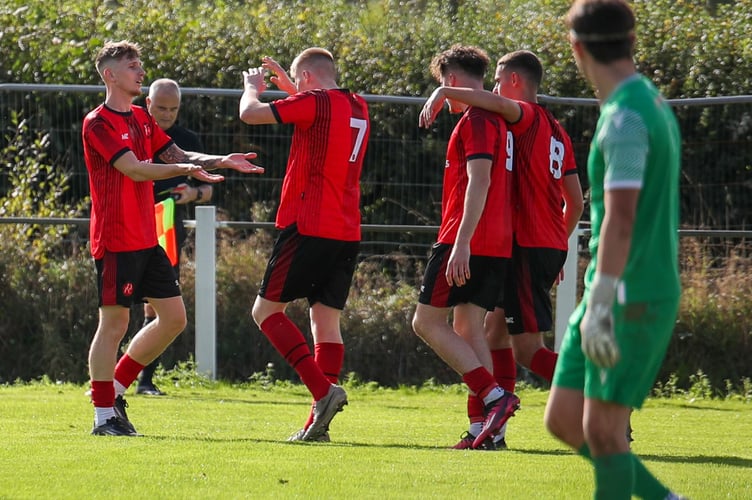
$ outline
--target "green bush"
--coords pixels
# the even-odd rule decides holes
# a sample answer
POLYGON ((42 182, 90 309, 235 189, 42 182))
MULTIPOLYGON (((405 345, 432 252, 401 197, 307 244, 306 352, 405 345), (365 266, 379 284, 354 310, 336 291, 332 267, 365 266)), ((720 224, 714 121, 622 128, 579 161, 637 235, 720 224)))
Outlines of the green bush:
MULTIPOLYGON (((76 256, 53 260, 43 267, 23 256, 0 253, 0 383, 16 379, 31 380, 42 376, 81 383, 87 379, 86 356, 97 323, 95 273, 92 261, 82 248, 76 256), (18 271, 33 268, 35 273, 18 271)), ((346 348, 344 373, 351 373, 351 379, 375 382, 383 386, 420 385, 429 380, 441 384, 457 382, 458 378, 412 331, 410 324, 423 267, 407 256, 395 255, 385 259, 365 259, 358 267, 348 303, 341 322, 346 348)), ((709 280, 695 270, 684 270, 685 291, 675 335, 672 339, 656 390, 659 395, 719 396, 750 398, 750 374, 748 361, 752 355, 748 319, 748 289, 722 285, 734 280, 727 271, 722 279, 709 280)), ((218 378, 239 382, 256 379, 262 374, 278 380, 293 380, 297 377, 253 323, 250 312, 272 243, 272 235, 262 231, 247 235, 225 230, 219 236, 217 266, 217 338, 218 378)), ((163 367, 184 366, 194 353, 195 337, 192 321, 195 313, 194 268, 189 254, 182 267, 183 291, 190 321, 187 329, 162 356, 163 367)), ((288 314, 310 339, 306 301, 296 301, 288 309, 288 314)), ((133 307, 131 334, 140 324, 141 307, 133 307)), ((737 267, 736 281, 748 273, 747 267, 737 267)))
MULTIPOLYGON (((424 96, 435 86, 426 68, 433 55, 456 41, 483 46, 493 58, 511 49, 526 48, 538 53, 547 69, 542 93, 563 96, 593 96, 574 66, 561 18, 570 3, 556 0, 462 1, 417 0, 253 1, 84 0, 73 2, 5 0, 0 7, 0 82, 29 83, 100 84, 92 59, 105 40, 131 39, 141 44, 148 79, 169 75, 189 87, 240 88, 240 72, 268 53, 287 66, 297 52, 310 45, 328 46, 340 60, 340 83, 360 93, 424 96)), ((97 323, 94 266, 76 231, 63 227, 2 225, 0 232, 0 381, 48 376, 68 380, 85 381, 87 349, 97 323)), ((639 18, 637 64, 669 98, 745 94, 752 84, 747 62, 752 60, 752 5, 748 2, 681 2, 659 0, 633 2, 639 18)), ((702 378, 692 380, 700 368, 712 387, 729 386, 748 394, 750 347, 749 258, 740 253, 720 267, 709 249, 686 254, 703 265, 684 269, 685 292, 678 324, 660 379, 682 391, 701 386, 702 378)), ((455 381, 457 377, 411 333, 410 322, 421 268, 404 255, 361 263, 342 325, 347 347, 345 373, 386 384, 421 384, 424 380, 455 381)), ((21 112, 0 99, 2 162, 0 216, 70 217, 80 214, 87 201, 82 194, 70 200, 63 159, 49 158, 47 135, 28 133, 20 116, 40 122, 41 129, 79 130, 80 123, 58 123, 75 104, 70 98, 28 95, 21 112)), ((218 249, 218 363, 221 377, 240 381, 265 370, 270 361, 280 379, 293 375, 252 323, 249 313, 271 243, 271 235, 261 233, 222 233, 218 249)), ((717 107, 698 116, 680 112, 686 142, 684 176, 699 185, 745 179, 750 161, 732 147, 706 162, 712 144, 728 136, 739 143, 752 139, 749 117, 732 114, 731 107, 717 107)), ((391 178, 396 169, 414 169, 443 154, 443 141, 430 134, 419 135, 413 118, 374 106, 372 118, 379 135, 422 146, 380 156, 389 159, 370 172, 374 185, 391 178)), ((249 132, 235 118, 236 110, 215 109, 208 105, 198 108, 203 130, 220 130, 245 145, 249 132)), ((191 325, 162 358, 167 367, 188 361, 195 337, 191 325)), ((743 191, 728 196, 692 224, 720 225, 728 207, 742 206, 743 191)), ((388 203, 376 189, 364 191, 364 213, 370 223, 381 223, 380 204, 388 203)), ((181 278, 189 315, 193 317, 193 272, 189 255, 181 278)), ((427 203, 396 223, 436 222, 436 208, 427 203)), ((288 311, 305 332, 309 329, 305 304, 293 304, 288 311)), ((131 331, 138 327, 141 311, 134 307, 131 331)), ((422 169, 427 182, 435 182, 436 171, 422 169)), ((253 210, 269 213, 273 206, 256 206, 253 210)), ((684 206, 693 208, 697 200, 690 196, 684 206)), ((219 143, 215 150, 238 150, 219 143)), ((587 132, 574 141, 587 143, 587 132)), ((270 156, 286 158, 282 149, 270 156)), ((729 213, 744 223, 744 214, 729 213)), ((565 118, 577 121, 570 109, 565 118)))

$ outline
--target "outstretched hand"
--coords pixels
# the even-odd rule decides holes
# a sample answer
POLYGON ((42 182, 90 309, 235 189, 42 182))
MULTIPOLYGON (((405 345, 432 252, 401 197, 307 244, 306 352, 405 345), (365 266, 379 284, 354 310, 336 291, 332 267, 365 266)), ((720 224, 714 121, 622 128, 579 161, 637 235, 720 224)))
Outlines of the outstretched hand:
POLYGON ((437 87, 433 92, 426 102, 424 104, 419 116, 419 127, 428 128, 434 121, 436 117, 442 109, 444 107, 445 99, 442 87, 437 87))
POLYGON ((216 183, 224 181, 224 176, 217 174, 211 173, 205 170, 201 167, 197 165, 189 164, 181 164, 188 170, 187 175, 199 181, 207 183, 216 183))
POLYGON ((267 86, 265 80, 265 70, 261 67, 254 67, 242 72, 244 84, 244 89, 250 86, 254 88, 259 95, 265 91, 267 86))
POLYGON ((282 66, 274 59, 268 56, 264 56, 262 59, 262 67, 272 73, 270 77, 270 82, 277 86, 281 90, 289 94, 293 94, 297 92, 297 88, 282 66))
POLYGON ((253 164, 249 161, 256 158, 257 154, 253 152, 249 152, 247 153, 232 153, 223 157, 218 166, 221 168, 227 168, 235 170, 242 173, 251 174, 259 174, 264 173, 264 168, 253 164))

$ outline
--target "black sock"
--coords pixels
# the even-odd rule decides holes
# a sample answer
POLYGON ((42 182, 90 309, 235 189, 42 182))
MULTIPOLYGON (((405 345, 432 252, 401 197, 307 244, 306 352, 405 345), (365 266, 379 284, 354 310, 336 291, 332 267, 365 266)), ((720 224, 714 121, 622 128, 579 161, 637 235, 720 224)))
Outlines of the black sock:
POLYGON ((138 381, 138 386, 145 386, 149 387, 154 385, 152 379, 157 366, 159 362, 159 358, 157 358, 148 365, 144 366, 144 367, 140 373, 138 381))

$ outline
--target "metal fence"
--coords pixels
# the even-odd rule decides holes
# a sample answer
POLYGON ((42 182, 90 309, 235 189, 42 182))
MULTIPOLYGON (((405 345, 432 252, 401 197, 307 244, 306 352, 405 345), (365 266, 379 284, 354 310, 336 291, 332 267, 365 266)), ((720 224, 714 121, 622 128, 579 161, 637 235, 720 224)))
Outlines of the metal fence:
MULTIPOLYGON (((439 220, 444 151, 456 118, 444 113, 430 130, 419 130, 416 118, 425 98, 366 95, 372 117, 372 132, 362 181, 364 235, 363 258, 387 258, 392 252, 424 260, 429 245, 433 242, 439 220)), ((682 127, 684 152, 681 183, 682 205, 682 236, 690 238, 710 256, 709 267, 723 267, 727 258, 751 257, 749 224, 752 208, 752 95, 672 101, 682 127)), ((218 222, 213 227, 230 227, 242 232, 271 227, 283 177, 292 130, 288 125, 245 126, 236 118, 240 90, 185 88, 179 123, 198 132, 209 154, 251 150, 259 152, 259 163, 267 167, 264 176, 231 175, 215 192, 218 222)), ((0 84, 0 150, 16 131, 18 119, 25 120, 30 134, 48 135, 48 160, 70 175, 68 198, 75 201, 89 193, 80 135, 83 116, 103 100, 103 86, 0 84)), ((590 139, 599 112, 595 99, 539 97, 555 113, 572 137, 584 188, 588 188, 584 165, 590 139)), ((586 226, 571 239, 566 274, 569 278, 557 292, 556 346, 579 293, 578 261, 587 260, 586 226)), ((0 224, 25 224, 31 219, 40 224, 71 224, 79 226, 76 238, 86 238, 87 213, 76 219, 34 218, 35 214, 0 218, 0 224)), ((206 342, 203 353, 213 353, 213 309, 196 309, 197 342, 206 342)), ((0 172, 0 198, 6 193, 12 164, 7 163, 0 172)), ((684 248, 681 262, 684 269, 696 263, 684 248)), ((196 287, 209 287, 211 272, 199 281, 197 265, 196 287)), ((265 97, 278 98, 282 93, 268 92, 265 97)))
MULTIPOLYGON (((440 222, 440 204, 444 154, 448 138, 457 118, 443 112, 430 131, 417 128, 417 116, 425 98, 366 95, 372 119, 372 132, 362 179, 363 221, 369 228, 364 236, 363 252, 368 255, 399 251, 423 255, 435 236, 434 227, 440 222)), ((680 120, 684 140, 681 221, 684 229, 746 230, 752 218, 752 95, 671 101, 680 120)), ((224 153, 232 151, 256 151, 267 172, 261 176, 247 176, 231 173, 224 184, 215 189, 215 203, 222 219, 231 221, 272 222, 282 183, 292 131, 291 125, 246 126, 236 117, 241 90, 185 88, 179 122, 199 134, 208 153, 224 153)), ((49 158, 55 166, 70 173, 70 199, 79 199, 89 193, 80 135, 83 116, 104 100, 103 86, 85 86, 22 84, 0 84, 0 147, 14 131, 13 113, 25 120, 31 133, 49 134, 49 158)), ((540 96, 541 100, 558 116, 572 138, 583 184, 588 187, 584 167, 588 146, 599 113, 595 99, 562 98, 540 96)), ((0 172, 0 196, 7 187, 7 167, 0 172)), ((266 92, 269 99, 284 95, 279 92, 266 92)))

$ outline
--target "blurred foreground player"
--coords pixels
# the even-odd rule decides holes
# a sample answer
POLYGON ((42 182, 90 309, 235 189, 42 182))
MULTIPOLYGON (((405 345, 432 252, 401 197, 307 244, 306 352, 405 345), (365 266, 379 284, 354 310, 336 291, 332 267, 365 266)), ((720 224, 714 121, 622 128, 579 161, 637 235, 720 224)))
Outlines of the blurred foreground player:
POLYGON ((582 301, 573 313, 561 347, 545 415, 546 426, 554 435, 593 463, 595 477, 595 499, 629 499, 633 496, 649 499, 678 498, 654 477, 631 451, 624 430, 628 424, 631 408, 640 408, 652 388, 672 334, 679 305, 680 289, 678 266, 678 201, 681 139, 675 115, 650 80, 637 73, 633 58, 635 38, 635 16, 625 0, 577 0, 566 15, 574 58, 582 74, 593 86, 602 107, 587 159, 591 194, 591 261, 585 274, 585 290, 582 301))

